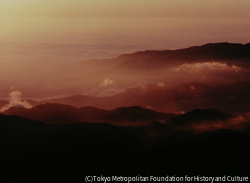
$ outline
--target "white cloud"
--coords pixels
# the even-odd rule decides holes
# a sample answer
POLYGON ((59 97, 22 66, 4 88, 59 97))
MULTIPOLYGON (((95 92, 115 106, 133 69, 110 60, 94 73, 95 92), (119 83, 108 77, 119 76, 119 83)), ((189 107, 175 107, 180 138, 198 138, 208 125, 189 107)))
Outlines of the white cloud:
MULTIPOLYGON (((249 80, 250 72, 250 70, 246 68, 237 66, 235 65, 227 65, 226 63, 214 62, 204 62, 202 63, 196 63, 190 64, 186 63, 181 65, 181 66, 174 68, 172 74, 173 74, 172 78, 176 79, 175 80, 175 81, 179 80, 182 82, 195 81, 208 83, 212 84, 213 83, 219 84, 220 83, 228 83, 237 81, 242 80, 249 80)), ((167 77, 171 78, 171 76, 167 77)))
POLYGON ((3 112, 7 110, 12 107, 28 108, 32 108, 32 106, 25 100, 21 100, 21 92, 17 91, 14 91, 9 94, 10 98, 10 100, 8 104, 6 104, 3 108, 2 106, 1 112, 3 112))
POLYGON ((100 87, 106 87, 110 85, 114 84, 114 81, 107 78, 107 79, 104 80, 100 85, 100 87))
POLYGON ((200 73, 204 71, 231 71, 238 72, 244 70, 242 69, 244 68, 233 65, 231 67, 226 64, 227 63, 213 62, 206 62, 202 63, 198 63, 190 64, 186 63, 182 65, 178 68, 175 69, 176 71, 185 70, 187 69, 191 71, 195 71, 200 73))

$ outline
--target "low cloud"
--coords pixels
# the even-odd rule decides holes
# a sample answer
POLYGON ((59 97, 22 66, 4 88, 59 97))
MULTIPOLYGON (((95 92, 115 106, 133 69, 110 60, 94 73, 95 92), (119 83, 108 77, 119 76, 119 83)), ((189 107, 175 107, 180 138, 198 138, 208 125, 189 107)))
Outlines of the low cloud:
POLYGON ((107 78, 107 79, 104 80, 100 85, 100 87, 106 87, 110 85, 113 85, 114 83, 114 81, 107 78))
POLYGON ((200 63, 190 64, 186 63, 182 65, 178 68, 176 68, 176 71, 178 71, 187 69, 191 71, 195 71, 201 73, 199 72, 206 71, 227 71, 236 72, 243 71, 244 69, 244 68, 233 65, 231 67, 226 64, 227 63, 213 62, 203 62, 205 63, 200 63))
POLYGON ((206 62, 202 63, 196 63, 190 64, 186 63, 174 69, 174 70, 177 75, 175 76, 181 80, 181 79, 194 80, 207 83, 227 83, 234 82, 240 80, 247 80, 249 79, 250 71, 246 68, 241 67, 234 65, 230 66, 225 63, 215 62, 206 62))
POLYGON ((125 89, 121 88, 109 88, 109 89, 99 92, 99 94, 95 96, 100 97, 108 97, 119 94, 120 93, 124 93, 125 91, 125 89))
POLYGON ((21 92, 17 91, 14 91, 9 94, 10 98, 10 100, 8 104, 6 104, 3 108, 2 106, 1 112, 3 112, 7 110, 12 107, 26 108, 28 109, 33 107, 25 100, 21 100, 22 95, 21 92))

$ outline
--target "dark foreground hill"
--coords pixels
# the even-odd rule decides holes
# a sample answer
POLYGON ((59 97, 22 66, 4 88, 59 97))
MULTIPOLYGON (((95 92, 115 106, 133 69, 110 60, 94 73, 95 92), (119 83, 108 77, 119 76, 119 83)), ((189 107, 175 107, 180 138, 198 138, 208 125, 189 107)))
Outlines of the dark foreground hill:
POLYGON ((225 126, 228 122, 229 121, 236 117, 234 116, 233 115, 221 112, 215 109, 209 108, 211 109, 196 109, 192 111, 170 118, 172 119, 167 120, 166 124, 176 128, 182 129, 197 128, 203 128, 216 126, 218 127, 225 126))
POLYGON ((0 115, 0 127, 1 131, 0 146, 1 144, 0 161, 1 171, 0 182, 85 182, 85 176, 93 175, 96 176, 142 176, 146 177, 153 176, 213 176, 248 176, 250 167, 249 148, 250 137, 249 132, 249 123, 236 132, 231 130, 218 130, 195 134, 190 131, 176 131, 162 124, 157 123, 153 123, 143 126, 131 127, 114 126, 106 123, 102 124, 77 123, 62 125, 50 125, 15 116, 10 116, 0 115))

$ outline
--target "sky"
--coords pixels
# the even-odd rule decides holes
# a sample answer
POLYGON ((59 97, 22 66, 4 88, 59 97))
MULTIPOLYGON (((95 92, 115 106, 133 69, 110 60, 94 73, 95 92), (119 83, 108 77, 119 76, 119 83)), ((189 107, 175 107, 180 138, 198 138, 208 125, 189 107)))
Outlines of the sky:
POLYGON ((98 44, 103 43, 155 45, 157 47, 184 47, 187 45, 202 44, 208 42, 219 42, 224 41, 245 43, 249 41, 250 35, 250 1, 248 0, 190 0, 90 0, 63 0, 59 1, 55 0, 0 0, 0 23, 1 27, 0 36, 1 41, 45 42, 66 43, 75 43, 98 44))

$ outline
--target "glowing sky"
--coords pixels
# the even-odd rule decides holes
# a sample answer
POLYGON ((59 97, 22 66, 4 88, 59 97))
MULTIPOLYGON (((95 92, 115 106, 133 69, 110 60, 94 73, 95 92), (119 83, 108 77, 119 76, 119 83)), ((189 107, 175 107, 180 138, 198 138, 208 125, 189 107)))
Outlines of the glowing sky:
POLYGON ((175 47, 183 47, 187 45, 202 44, 208 42, 216 42, 223 41, 244 43, 249 42, 250 34, 250 0, 188 0, 89 0, 0 0, 0 24, 1 28, 0 35, 0 41, 58 42, 89 43, 125 43, 156 44, 165 46, 169 43, 175 47))

